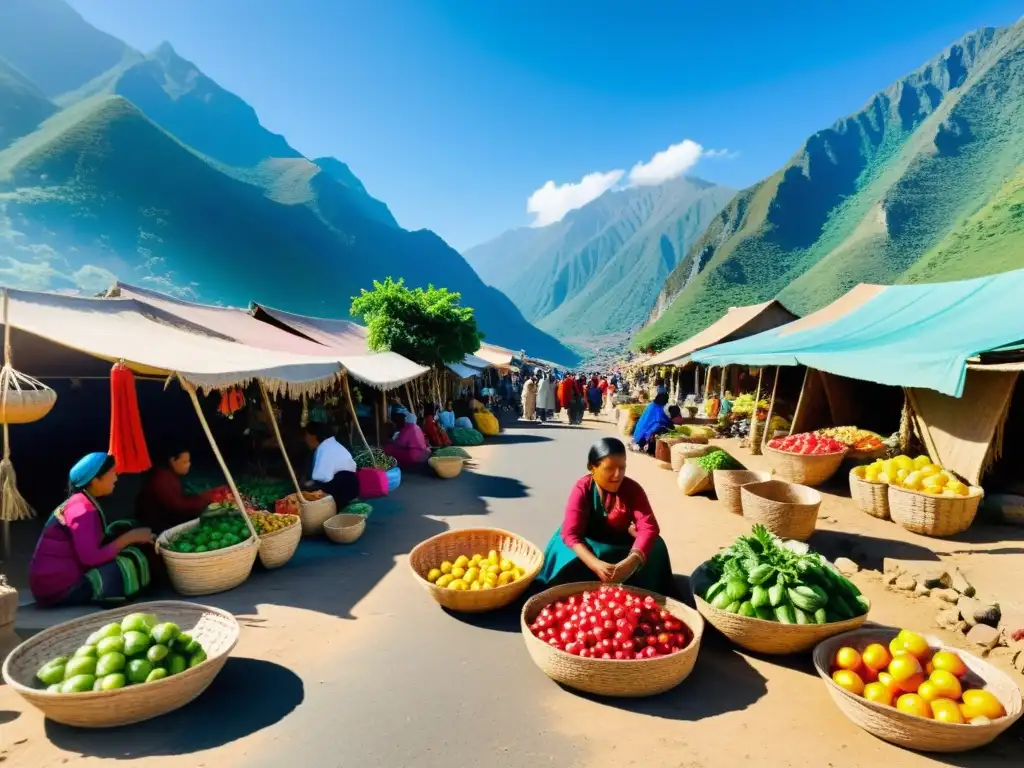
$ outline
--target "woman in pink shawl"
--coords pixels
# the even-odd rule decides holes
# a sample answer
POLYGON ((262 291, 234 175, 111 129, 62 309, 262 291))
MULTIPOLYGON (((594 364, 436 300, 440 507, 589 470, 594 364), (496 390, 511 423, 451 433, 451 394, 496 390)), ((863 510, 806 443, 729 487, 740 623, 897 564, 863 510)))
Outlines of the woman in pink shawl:
POLYGON ((383 448, 384 453, 395 458, 402 469, 412 469, 425 463, 430 456, 431 452, 423 432, 419 426, 413 423, 407 423, 403 413, 395 413, 391 418, 398 430, 393 440, 383 448))

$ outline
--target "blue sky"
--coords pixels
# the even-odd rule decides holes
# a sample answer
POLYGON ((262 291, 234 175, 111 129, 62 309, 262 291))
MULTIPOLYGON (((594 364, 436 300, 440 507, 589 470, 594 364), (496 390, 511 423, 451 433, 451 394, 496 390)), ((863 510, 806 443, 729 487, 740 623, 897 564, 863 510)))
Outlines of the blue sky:
POLYGON ((980 26, 1013 23, 1023 11, 1020 3, 995 0, 860 0, 854 3, 737 0, 699 3, 641 0, 175 0, 69 0, 90 22, 144 51, 166 40, 213 78, 254 105, 263 123, 309 157, 332 155, 347 162, 374 195, 387 202, 403 227, 433 229, 460 250, 539 217, 551 220, 587 190, 559 188, 588 177, 591 190, 628 182, 633 166, 676 144, 676 150, 631 177, 644 179, 697 160, 688 172, 739 188, 770 174, 789 158, 809 134, 858 109, 875 92, 926 61, 965 32, 980 26), (556 189, 534 198, 538 212, 527 214, 527 199, 550 180, 556 189), (686 140, 727 155, 701 155, 686 140))

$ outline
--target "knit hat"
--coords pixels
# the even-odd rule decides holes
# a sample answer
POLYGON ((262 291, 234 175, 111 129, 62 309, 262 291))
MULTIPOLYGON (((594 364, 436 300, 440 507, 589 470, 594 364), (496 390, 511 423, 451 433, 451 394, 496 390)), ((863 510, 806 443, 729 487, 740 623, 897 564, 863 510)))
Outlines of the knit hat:
POLYGON ((69 484, 72 488, 79 489, 85 488, 89 483, 99 475, 109 458, 112 462, 112 457, 103 452, 95 452, 86 455, 73 466, 69 473, 69 484))

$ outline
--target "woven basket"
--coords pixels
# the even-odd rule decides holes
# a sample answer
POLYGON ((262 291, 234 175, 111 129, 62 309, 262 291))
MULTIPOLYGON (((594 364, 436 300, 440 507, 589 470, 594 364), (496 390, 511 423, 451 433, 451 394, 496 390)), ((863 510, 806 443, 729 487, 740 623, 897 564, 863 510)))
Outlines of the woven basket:
POLYGON ((341 513, 332 517, 323 523, 324 532, 331 541, 344 544, 355 542, 364 533, 366 526, 366 519, 362 515, 341 513))
POLYGON ((859 628, 867 620, 867 613, 855 618, 839 622, 803 625, 778 623, 753 617, 745 617, 715 608, 701 597, 711 581, 706 562, 698 567, 690 577, 691 588, 697 609, 704 619, 734 644, 749 651, 771 655, 782 655, 802 653, 812 650, 818 643, 830 637, 859 628))
POLYGON ((839 648, 845 646, 860 648, 875 642, 887 645, 898 632, 893 628, 872 627, 835 636, 817 646, 813 655, 814 666, 836 704, 851 721, 876 737, 905 748, 928 752, 960 752, 980 747, 990 743, 1019 719, 1022 713, 1021 693, 1016 683, 1007 675, 987 662, 959 649, 943 645, 938 638, 926 637, 931 648, 954 651, 968 667, 970 679, 974 680, 973 687, 982 687, 996 696, 1004 706, 1007 715, 986 725, 977 725, 946 723, 902 713, 894 708, 875 703, 847 691, 832 681, 830 674, 831 661, 839 648))
POLYGON ((887 492, 889 512, 892 520, 908 530, 923 535, 935 537, 946 537, 958 534, 968 529, 974 520, 980 503, 984 495, 983 488, 971 486, 970 496, 950 498, 932 495, 893 486, 889 486, 887 492))
POLYGON ((828 480, 839 468, 846 454, 845 451, 833 454, 817 455, 806 455, 789 453, 765 446, 764 452, 776 474, 781 478, 791 482, 809 486, 817 486, 828 480))
POLYGON ((713 483, 717 497, 727 511, 739 515, 743 512, 741 500, 740 489, 745 484, 767 481, 771 479, 772 473, 768 471, 734 470, 713 470, 713 483))
POLYGON ((744 517, 754 523, 761 523, 772 533, 781 538, 806 541, 815 530, 818 509, 821 503, 821 495, 812 488, 780 480, 772 479, 743 485, 740 489, 742 512, 744 517))
POLYGON ((670 468, 671 464, 670 445, 664 440, 660 438, 655 438, 655 449, 654 456, 657 461, 661 462, 664 468, 670 468))
POLYGON ((260 548, 260 540, 251 538, 230 547, 205 553, 191 553, 173 552, 166 545, 179 534, 198 525, 199 520, 192 520, 169 529, 160 534, 156 542, 156 550, 162 557, 174 590, 183 596, 197 596, 213 594, 231 589, 246 581, 251 571, 260 548))
POLYGON ((888 487, 886 483, 870 482, 858 477, 852 469, 849 474, 849 480, 851 496, 859 510, 871 516, 885 520, 890 518, 888 498, 888 487))
POLYGON ((598 581, 555 586, 526 601, 521 614, 521 628, 528 651, 533 660, 547 676, 559 683, 592 694, 616 697, 641 697, 659 694, 678 686, 691 672, 696 662, 704 630, 704 621, 698 613, 684 604, 657 594, 629 586, 629 592, 642 595, 652 595, 660 606, 687 625, 693 636, 687 647, 676 653, 651 659, 635 660, 616 660, 581 658, 552 647, 534 636, 529 627, 543 608, 560 599, 589 590, 597 589, 602 585, 598 581))
POLYGON ((337 513, 337 506, 333 496, 326 495, 321 498, 313 501, 302 499, 300 515, 302 536, 307 537, 323 534, 323 523, 337 513))
POLYGON ((460 474, 464 465, 464 460, 459 457, 432 457, 427 461, 431 467, 439 477, 446 479, 454 478, 460 474))
POLYGON ((36 389, 7 390, 6 399, 0 406, 0 423, 15 424, 31 423, 42 419, 48 414, 55 404, 57 396, 53 390, 37 381, 36 383, 42 388, 36 389))
POLYGON ((299 515, 283 515, 290 518, 294 521, 286 527, 260 536, 259 558, 264 567, 270 569, 282 566, 292 558, 297 549, 302 536, 302 532, 299 515))
POLYGON ((139 722, 173 711, 193 700, 207 688, 223 667, 239 638, 239 626, 234 617, 226 611, 198 604, 174 601, 160 601, 134 604, 72 620, 41 632, 18 646, 4 662, 2 673, 6 683, 51 720, 68 725, 87 728, 107 728, 139 722), (133 612, 155 613, 161 621, 172 621, 202 644, 207 656, 206 661, 177 675, 149 683, 130 686, 118 690, 69 694, 53 693, 38 689, 35 674, 39 667, 56 656, 72 654, 92 632, 133 612))
POLYGON ((689 442, 682 442, 672 445, 670 451, 672 471, 678 472, 682 467, 686 460, 690 458, 698 458, 705 455, 711 448, 709 445, 689 442))
POLYGON ((522 595, 539 573, 543 564, 543 552, 532 543, 512 533, 498 529, 476 528, 449 531, 437 535, 420 543, 409 553, 409 565, 416 579, 438 603, 449 610, 463 612, 485 612, 506 606, 522 595), (491 550, 497 551, 502 558, 507 558, 526 571, 522 578, 510 584, 480 591, 456 591, 438 587, 426 580, 428 572, 446 560, 453 561, 460 555, 486 554, 491 550))

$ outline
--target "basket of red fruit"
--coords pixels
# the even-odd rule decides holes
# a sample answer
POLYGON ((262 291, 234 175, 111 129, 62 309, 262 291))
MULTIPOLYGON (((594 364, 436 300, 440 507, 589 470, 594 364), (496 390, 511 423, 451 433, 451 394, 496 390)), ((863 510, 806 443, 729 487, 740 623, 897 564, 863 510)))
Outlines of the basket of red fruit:
POLYGON ((847 446, 835 439, 815 433, 800 433, 770 440, 766 447, 766 455, 779 478, 807 486, 817 486, 828 480, 839 468, 848 450, 847 446))
POLYGON ((531 598, 524 606, 521 616, 523 636, 532 659, 551 678, 561 684, 592 694, 619 697, 639 697, 659 694, 677 686, 690 674, 696 661, 705 624, 699 613, 678 601, 638 588, 587 582, 554 587, 531 598))

